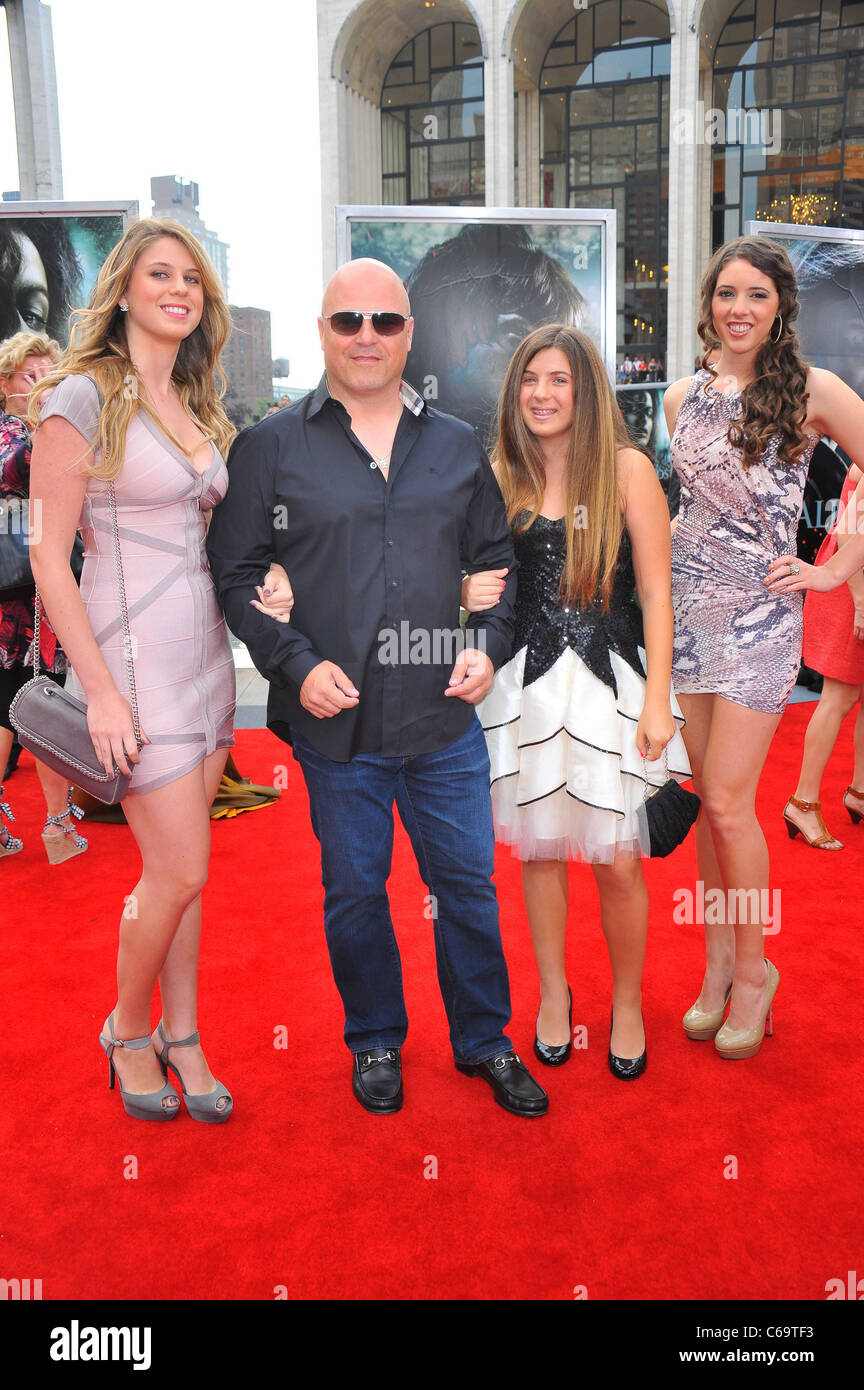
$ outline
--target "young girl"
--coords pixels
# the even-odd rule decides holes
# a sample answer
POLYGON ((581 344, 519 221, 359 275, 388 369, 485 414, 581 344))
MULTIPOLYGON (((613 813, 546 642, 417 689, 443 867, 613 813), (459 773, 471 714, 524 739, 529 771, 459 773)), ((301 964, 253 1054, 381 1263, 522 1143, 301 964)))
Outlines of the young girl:
MULTIPOLYGON (((514 656, 498 673, 492 690, 478 710, 490 753, 495 832, 523 861, 523 889, 542 989, 534 1052, 547 1065, 561 1065, 571 1052, 572 998, 565 975, 565 935, 568 907, 568 859, 588 861, 595 877, 614 978, 608 1064, 614 1076, 632 1080, 645 1070, 647 1051, 641 1009, 641 980, 647 934, 648 900, 640 858, 644 850, 637 815, 647 787, 645 765, 667 755, 670 774, 682 781, 690 772, 676 720, 683 722, 671 697, 672 624, 669 515, 661 487, 648 457, 630 446, 604 366, 590 339, 574 328, 551 324, 533 332, 511 360, 501 397, 493 462, 508 510, 519 567, 514 656)), ((462 604, 471 612, 491 606, 503 582, 503 573, 488 572, 465 579, 462 604)), ((655 765, 653 781, 662 781, 662 768, 655 765)))

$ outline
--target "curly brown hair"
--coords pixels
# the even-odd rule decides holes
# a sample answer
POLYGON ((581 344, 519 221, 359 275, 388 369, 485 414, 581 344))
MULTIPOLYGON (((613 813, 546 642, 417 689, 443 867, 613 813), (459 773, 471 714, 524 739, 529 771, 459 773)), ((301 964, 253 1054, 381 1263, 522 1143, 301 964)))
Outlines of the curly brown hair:
POLYGON ((728 241, 716 251, 702 278, 700 312, 697 330, 706 350, 701 359, 701 366, 716 380, 716 372, 707 359, 722 346, 713 325, 712 300, 721 269, 732 260, 741 259, 772 279, 779 297, 778 314, 783 321, 775 342, 771 333, 756 354, 754 379, 743 389, 741 397, 742 417, 731 422, 727 436, 730 443, 742 449, 744 467, 757 462, 772 436, 779 433, 781 440, 779 454, 792 464, 807 446, 808 437, 803 428, 807 413, 807 365, 800 356, 797 331, 793 326, 799 311, 797 280, 789 256, 781 245, 765 237, 745 236, 728 241))

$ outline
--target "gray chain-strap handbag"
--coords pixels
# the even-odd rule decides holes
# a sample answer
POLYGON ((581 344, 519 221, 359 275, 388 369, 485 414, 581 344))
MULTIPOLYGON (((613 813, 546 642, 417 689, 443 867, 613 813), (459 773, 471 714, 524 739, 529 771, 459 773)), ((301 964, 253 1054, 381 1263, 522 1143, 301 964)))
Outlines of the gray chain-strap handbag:
MULTIPOLYGON (((23 746, 31 751, 38 759, 104 804, 115 804, 124 798, 132 776, 121 773, 116 766, 108 774, 97 757, 88 726, 86 704, 47 677, 39 675, 41 599, 37 587, 35 601, 33 659, 35 676, 21 688, 10 706, 10 720, 23 746)), ((107 483, 124 639, 124 653, 136 744, 139 751, 142 746, 119 536, 114 481, 107 483)))

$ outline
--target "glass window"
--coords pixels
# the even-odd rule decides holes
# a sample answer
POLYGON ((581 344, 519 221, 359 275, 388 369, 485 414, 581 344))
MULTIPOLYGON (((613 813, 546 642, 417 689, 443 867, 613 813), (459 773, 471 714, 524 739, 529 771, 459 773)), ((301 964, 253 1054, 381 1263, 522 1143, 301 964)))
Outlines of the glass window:
POLYGON ((579 89, 570 92, 570 121, 572 126, 582 127, 613 120, 613 89, 609 87, 595 87, 586 89, 579 89))
POLYGON ((383 189, 389 202, 396 198, 395 174, 403 175, 398 200, 406 203, 443 202, 475 204, 482 199, 484 184, 484 104, 483 67, 479 35, 474 25, 442 23, 422 32, 400 52, 398 66, 387 71, 382 94, 382 171, 389 186, 383 189), (405 128, 412 143, 406 171, 405 128))
POLYGON ((404 175, 406 158, 405 147, 404 113, 395 114, 386 111, 382 113, 382 171, 384 175, 399 173, 404 175))
POLYGON ((627 81, 638 77, 651 77, 651 48, 621 48, 596 54, 594 60, 594 80, 598 82, 607 81, 627 81))
POLYGON ((430 42, 430 62, 433 69, 449 68, 454 66, 453 26, 449 24, 441 24, 433 27, 429 32, 430 42))
POLYGON ((622 180, 626 173, 632 172, 635 166, 635 127, 628 125, 620 128, 596 128, 591 131, 592 149, 592 181, 609 182, 622 180))
POLYGON ((457 64, 462 64, 470 62, 482 62, 482 51, 478 32, 474 25, 460 22, 454 25, 454 59, 457 64))
MULTIPOLYGON (((645 303, 638 321, 647 324, 641 334, 664 355, 666 344, 666 275, 660 269, 668 259, 667 209, 668 177, 661 166, 668 163, 669 117, 669 21, 665 6, 652 0, 595 0, 567 25, 567 35, 575 33, 575 49, 553 40, 540 73, 542 149, 548 157, 543 166, 543 204, 580 208, 615 207, 617 230, 616 261, 631 265, 638 248, 639 264, 647 268, 640 288, 645 303), (554 98, 567 94, 567 119, 563 123, 554 98)), ((618 279, 616 321, 625 337, 618 342, 619 356, 634 341, 632 303, 627 305, 627 278, 622 274, 618 279)))
POLYGON ((420 34, 414 42, 414 68, 415 80, 419 82, 426 82, 429 78, 429 30, 420 34))
POLYGON ((656 119, 658 95, 656 82, 620 85, 614 88, 614 101, 615 119, 619 121, 631 119, 656 119))
POLYGON ((484 102, 467 102, 460 105, 455 105, 450 108, 450 138, 463 137, 475 137, 483 134, 484 126, 484 102))
POLYGON ((818 62, 802 63, 797 65, 795 71, 795 101, 805 101, 827 96, 831 96, 842 90, 844 75, 844 63, 842 59, 837 59, 818 62))
POLYGON ((429 197, 429 167, 428 158, 429 150, 427 146, 413 146, 410 151, 410 196, 409 201, 427 201, 429 197))
POLYGON ((456 144, 429 145, 429 190, 431 199, 447 201, 458 200, 470 194, 469 160, 469 145, 463 141, 456 144))
POLYGON ((544 158, 563 158, 565 150, 565 108, 563 96, 553 94, 541 97, 541 152, 544 158))
POLYGON ((641 172, 654 168, 657 164, 658 154, 658 126, 656 122, 643 122, 636 125, 637 143, 636 149, 637 167, 641 172))
POLYGON ((586 184, 590 182, 591 175, 590 144, 591 140, 590 133, 587 129, 572 132, 569 144, 571 158, 570 169, 570 182, 575 185, 586 184))
POLYGON ((413 108, 408 112, 410 136, 413 141, 424 139, 447 139, 449 131, 449 124, 448 119, 450 108, 445 105, 435 105, 431 104, 413 108))

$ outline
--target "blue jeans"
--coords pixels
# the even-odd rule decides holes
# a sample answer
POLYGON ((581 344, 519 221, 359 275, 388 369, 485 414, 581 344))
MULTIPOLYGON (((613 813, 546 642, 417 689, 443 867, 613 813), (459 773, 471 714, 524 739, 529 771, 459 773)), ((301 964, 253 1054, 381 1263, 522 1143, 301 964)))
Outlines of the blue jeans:
POLYGON ((321 845, 325 933, 335 980, 346 1012, 345 1041, 352 1053, 402 1046, 407 1030, 400 957, 385 890, 392 860, 394 800, 412 843, 420 874, 429 890, 439 984, 449 1023, 455 1060, 478 1063, 513 1048, 503 1030, 511 1016, 509 982, 500 935, 497 900, 491 878, 494 868, 494 842, 489 787, 489 762, 483 733, 476 715, 468 731, 451 745, 433 753, 399 757, 359 754, 346 764, 327 759, 292 727, 293 750, 307 783, 313 829, 321 845))

